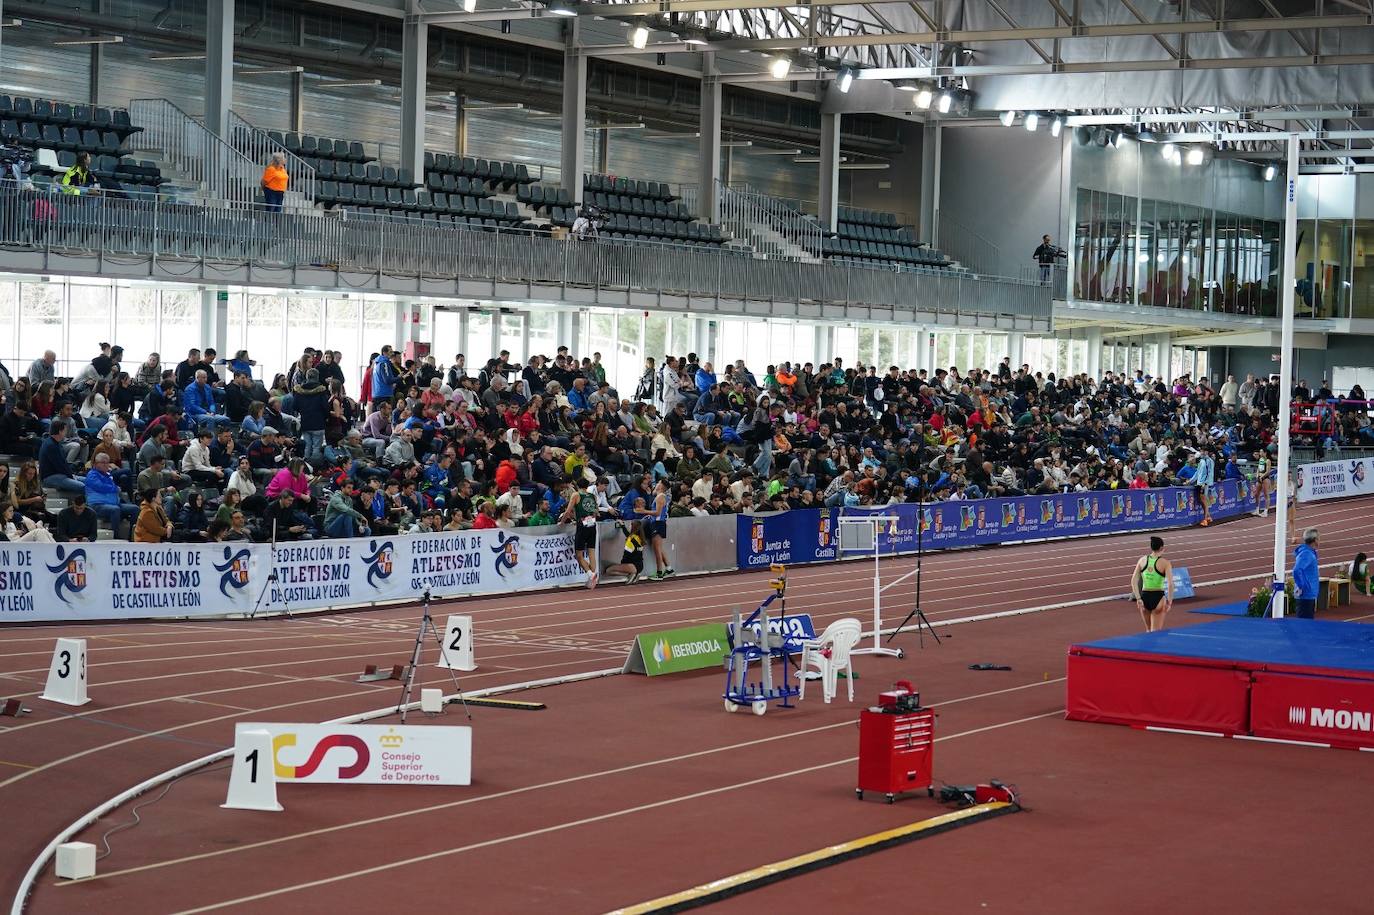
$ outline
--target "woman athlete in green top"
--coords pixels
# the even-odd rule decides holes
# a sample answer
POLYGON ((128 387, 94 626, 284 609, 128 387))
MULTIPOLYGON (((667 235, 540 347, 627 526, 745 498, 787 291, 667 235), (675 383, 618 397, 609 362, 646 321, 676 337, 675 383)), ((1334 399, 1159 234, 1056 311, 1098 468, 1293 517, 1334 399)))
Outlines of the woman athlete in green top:
POLYGON ((1171 607, 1173 598, 1173 585, 1171 563, 1161 555, 1165 544, 1161 537, 1151 536, 1150 541, 1151 553, 1139 559, 1134 568, 1131 579, 1132 592, 1148 632, 1157 631, 1163 628, 1164 617, 1171 607))

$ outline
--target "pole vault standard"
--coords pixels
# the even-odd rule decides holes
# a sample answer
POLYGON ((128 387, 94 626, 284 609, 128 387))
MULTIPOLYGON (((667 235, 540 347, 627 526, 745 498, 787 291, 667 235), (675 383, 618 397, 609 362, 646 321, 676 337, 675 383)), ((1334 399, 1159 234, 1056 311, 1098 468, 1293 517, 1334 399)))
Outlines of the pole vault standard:
POLYGON ((904 651, 883 646, 881 642, 882 623, 881 608, 881 595, 885 588, 881 585, 880 566, 879 531, 882 525, 897 525, 898 519, 894 516, 867 515, 842 517, 838 519, 838 550, 840 554, 872 554, 873 562, 873 644, 868 647, 855 647, 850 653, 884 655, 899 658, 904 657, 904 651))
POLYGON ((1285 214, 1282 267, 1280 278, 1282 321, 1279 375, 1280 394, 1277 421, 1279 429, 1278 452, 1276 463, 1276 504, 1274 535, 1274 583, 1270 607, 1273 618, 1282 618, 1285 614, 1287 547, 1286 537, 1287 527, 1291 449, 1291 402, 1293 366, 1297 217, 1296 184, 1299 168, 1299 137, 1295 134, 1288 136, 1285 214))

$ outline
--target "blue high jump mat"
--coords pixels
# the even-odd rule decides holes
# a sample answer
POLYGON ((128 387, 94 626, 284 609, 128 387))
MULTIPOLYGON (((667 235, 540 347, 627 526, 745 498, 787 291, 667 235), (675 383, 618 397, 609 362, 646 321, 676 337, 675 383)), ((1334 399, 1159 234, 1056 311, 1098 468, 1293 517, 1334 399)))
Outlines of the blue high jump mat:
POLYGON ((1248 601, 1241 601, 1191 609, 1188 613, 1225 616, 1236 616, 1243 617, 1248 615, 1248 601))
POLYGON ((1205 662, 1232 662, 1259 669, 1339 670, 1351 675, 1374 675, 1374 626, 1337 621, 1303 620, 1290 617, 1279 620, 1244 617, 1106 639, 1072 646, 1070 650, 1138 656, 1169 656, 1205 662))

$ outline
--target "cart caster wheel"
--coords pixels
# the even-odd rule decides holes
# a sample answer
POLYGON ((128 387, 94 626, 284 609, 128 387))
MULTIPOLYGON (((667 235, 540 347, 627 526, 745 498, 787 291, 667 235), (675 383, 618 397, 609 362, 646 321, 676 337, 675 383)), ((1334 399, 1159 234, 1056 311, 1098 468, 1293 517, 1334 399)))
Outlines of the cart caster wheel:
POLYGON ((935 794, 933 787, 927 787, 927 793, 929 798, 934 798, 935 794))
POLYGON ((897 658, 900 659, 905 659, 905 653, 904 649, 898 649, 897 658))
POLYGON ((856 799, 863 800, 864 793, 862 789, 856 789, 856 799))
POLYGON ((738 711, 738 705, 730 699, 724 699, 724 706, 726 711, 732 713, 738 711))
POLYGON ((885 797, 886 803, 891 804, 895 803, 895 798, 893 794, 887 794, 885 797))
POLYGON ((752 705, 752 710, 755 715, 761 716, 765 714, 768 707, 768 702, 761 700, 757 700, 752 705))

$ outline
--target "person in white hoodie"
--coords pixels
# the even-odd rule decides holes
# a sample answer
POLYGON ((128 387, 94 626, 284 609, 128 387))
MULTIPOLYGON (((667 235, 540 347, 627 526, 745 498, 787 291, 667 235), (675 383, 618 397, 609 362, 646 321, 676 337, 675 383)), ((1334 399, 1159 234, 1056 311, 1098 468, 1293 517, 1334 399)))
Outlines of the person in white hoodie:
POLYGON ((209 448, 212 435, 208 428, 203 428, 188 445, 182 460, 182 470, 191 477, 194 482, 212 485, 218 487, 224 483, 224 474, 222 469, 212 463, 209 448))

